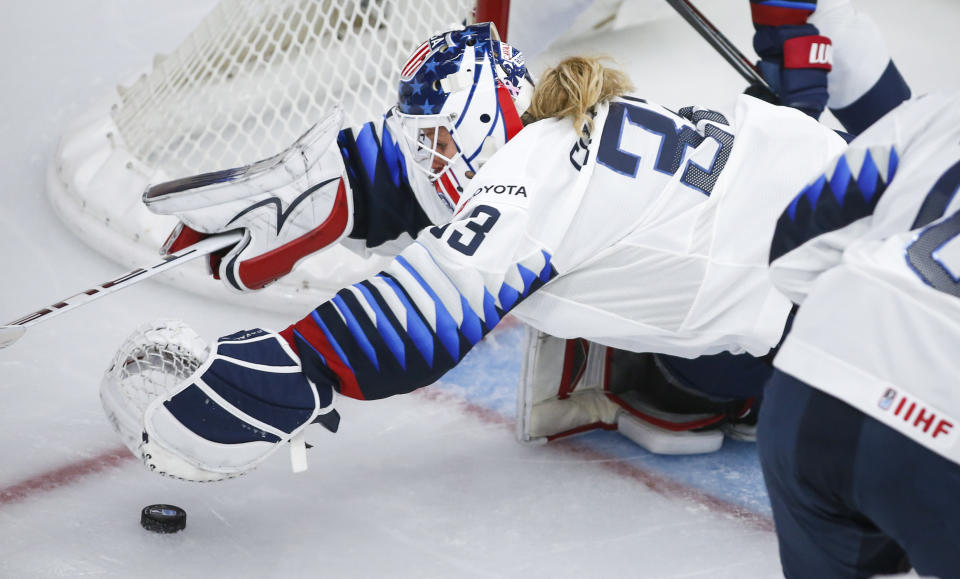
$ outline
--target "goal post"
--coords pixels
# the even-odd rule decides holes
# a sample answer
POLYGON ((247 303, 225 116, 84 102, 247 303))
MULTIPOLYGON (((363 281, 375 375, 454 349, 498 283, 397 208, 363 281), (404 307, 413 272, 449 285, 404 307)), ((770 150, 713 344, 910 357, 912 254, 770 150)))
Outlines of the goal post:
POLYGON ((510 0, 482 0, 477 3, 475 16, 476 22, 492 22, 496 25, 499 34, 502 40, 508 41, 508 30, 510 11, 510 0))

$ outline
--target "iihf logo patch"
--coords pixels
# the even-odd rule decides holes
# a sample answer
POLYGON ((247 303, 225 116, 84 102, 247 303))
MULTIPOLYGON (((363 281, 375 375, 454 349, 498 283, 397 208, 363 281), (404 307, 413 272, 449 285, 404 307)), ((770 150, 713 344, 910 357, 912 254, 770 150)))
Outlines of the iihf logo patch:
POLYGON ((884 393, 881 399, 879 400, 878 405, 882 410, 888 410, 892 405, 895 399, 897 394, 896 390, 892 388, 888 388, 884 393))

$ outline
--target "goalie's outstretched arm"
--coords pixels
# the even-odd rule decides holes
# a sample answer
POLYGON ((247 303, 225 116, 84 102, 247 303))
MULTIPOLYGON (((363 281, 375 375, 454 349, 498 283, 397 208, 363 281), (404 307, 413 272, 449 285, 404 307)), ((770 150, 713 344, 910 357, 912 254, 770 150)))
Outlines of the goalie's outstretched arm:
MULTIPOLYGON (((485 275, 471 267, 445 268, 426 244, 417 242, 405 251, 377 276, 340 291, 336 296, 281 333, 297 348, 307 375, 314 379, 334 377, 341 393, 359 399, 376 399, 407 392, 433 383, 454 366, 516 305, 556 275, 549 253, 543 250, 532 253, 497 276, 485 275)), ((459 221, 441 235, 447 236, 490 223, 492 207, 479 206, 471 218, 459 221)))
POLYGON ((250 330, 219 339, 197 371, 168 394, 157 398, 146 413, 141 456, 152 469, 189 480, 214 480, 249 470, 319 417, 330 413, 333 391, 358 399, 378 399, 428 386, 453 367, 517 304, 557 275, 549 253, 524 240, 525 209, 478 204, 467 208, 465 216, 444 227, 427 230, 379 275, 346 288, 299 321, 279 333, 250 330), (504 248, 526 248, 509 254, 504 248))
MULTIPOLYGON (((529 199, 525 187, 512 187, 522 199, 506 201, 496 197, 502 188, 487 182, 491 194, 461 199, 466 185, 497 150, 521 129, 520 116, 531 88, 520 53, 500 42, 493 26, 486 22, 434 36, 416 50, 401 74, 398 104, 386 117, 380 140, 369 124, 356 133, 339 131, 342 120, 336 110, 283 154, 239 171, 149 191, 144 199, 154 210, 178 215, 189 226, 204 233, 242 228, 245 239, 222 258, 218 271, 236 289, 253 289, 286 273, 301 256, 299 249, 314 249, 354 238, 364 239, 367 248, 399 240, 431 222, 446 224, 425 230, 381 274, 343 290, 299 322, 279 333, 252 330, 219 339, 192 375, 161 391, 145 411, 143 443, 137 448, 146 463, 160 472, 192 480, 214 480, 248 472, 284 442, 293 441, 310 422, 328 415, 334 390, 359 399, 382 398, 428 385, 452 367, 513 307, 556 275, 547 247, 527 236, 529 199), (256 264, 256 277, 245 276, 243 265, 256 264), (447 223, 457 205, 460 217, 447 223)), ((526 154, 506 156, 499 175, 520 179, 532 163, 526 154)), ((555 237, 560 236, 573 212, 565 210, 556 222, 555 237)), ((567 165, 567 150, 557 151, 559 162, 567 165)))

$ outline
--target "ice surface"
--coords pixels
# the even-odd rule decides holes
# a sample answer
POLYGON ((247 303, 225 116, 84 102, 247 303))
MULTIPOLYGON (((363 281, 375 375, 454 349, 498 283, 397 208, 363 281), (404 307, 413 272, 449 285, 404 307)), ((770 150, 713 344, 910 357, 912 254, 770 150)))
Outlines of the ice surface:
MULTIPOLYGON (((103 417, 97 397, 97 381, 123 338, 140 323, 159 317, 180 317, 210 338, 245 327, 285 327, 289 318, 220 305, 149 281, 33 329, 0 356, 0 577, 299 577, 779 577, 775 538, 752 444, 727 443, 717 455, 656 458, 611 433, 597 433, 552 445, 528 447, 515 443, 512 430, 522 328, 510 323, 497 330, 439 384, 408 396, 371 403, 343 401, 340 433, 311 432, 310 471, 294 477, 281 453, 243 479, 208 485, 181 483, 150 474, 127 454, 103 417), (140 508, 158 502, 177 504, 188 511, 187 530, 172 536, 154 535, 138 527, 140 508)), ((62 126, 148 66, 154 53, 172 50, 212 5, 212 1, 39 0, 5 5, 0 37, 4 58, 0 107, 0 163, 5 203, 0 208, 0 322, 12 319, 125 271, 92 251, 61 227, 45 200, 44 173, 62 126)), ((633 28, 621 17, 620 28, 538 54, 531 67, 536 71, 569 52, 610 53, 629 69, 640 91, 669 106, 729 104, 744 83, 677 17, 668 17, 633 28)), ((960 89, 960 71, 951 60, 960 43, 951 33, 960 18, 960 5, 948 0, 913 0, 908 11, 896 0, 860 2, 880 24, 902 71, 918 93, 941 87, 960 89)), ((748 51, 751 31, 746 0, 702 1, 706 14, 742 48, 748 51)))

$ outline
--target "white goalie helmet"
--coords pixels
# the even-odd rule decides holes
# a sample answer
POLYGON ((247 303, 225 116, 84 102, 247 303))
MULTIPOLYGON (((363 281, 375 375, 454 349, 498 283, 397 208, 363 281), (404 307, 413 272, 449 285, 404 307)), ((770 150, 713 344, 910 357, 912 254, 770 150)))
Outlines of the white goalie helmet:
POLYGON ((423 172, 439 191, 456 204, 467 183, 487 160, 522 128, 520 117, 529 105, 533 87, 520 52, 500 40, 495 25, 489 22, 476 24, 436 35, 416 49, 401 71, 398 103, 391 112, 399 121, 402 137, 414 152, 413 169, 423 172))

